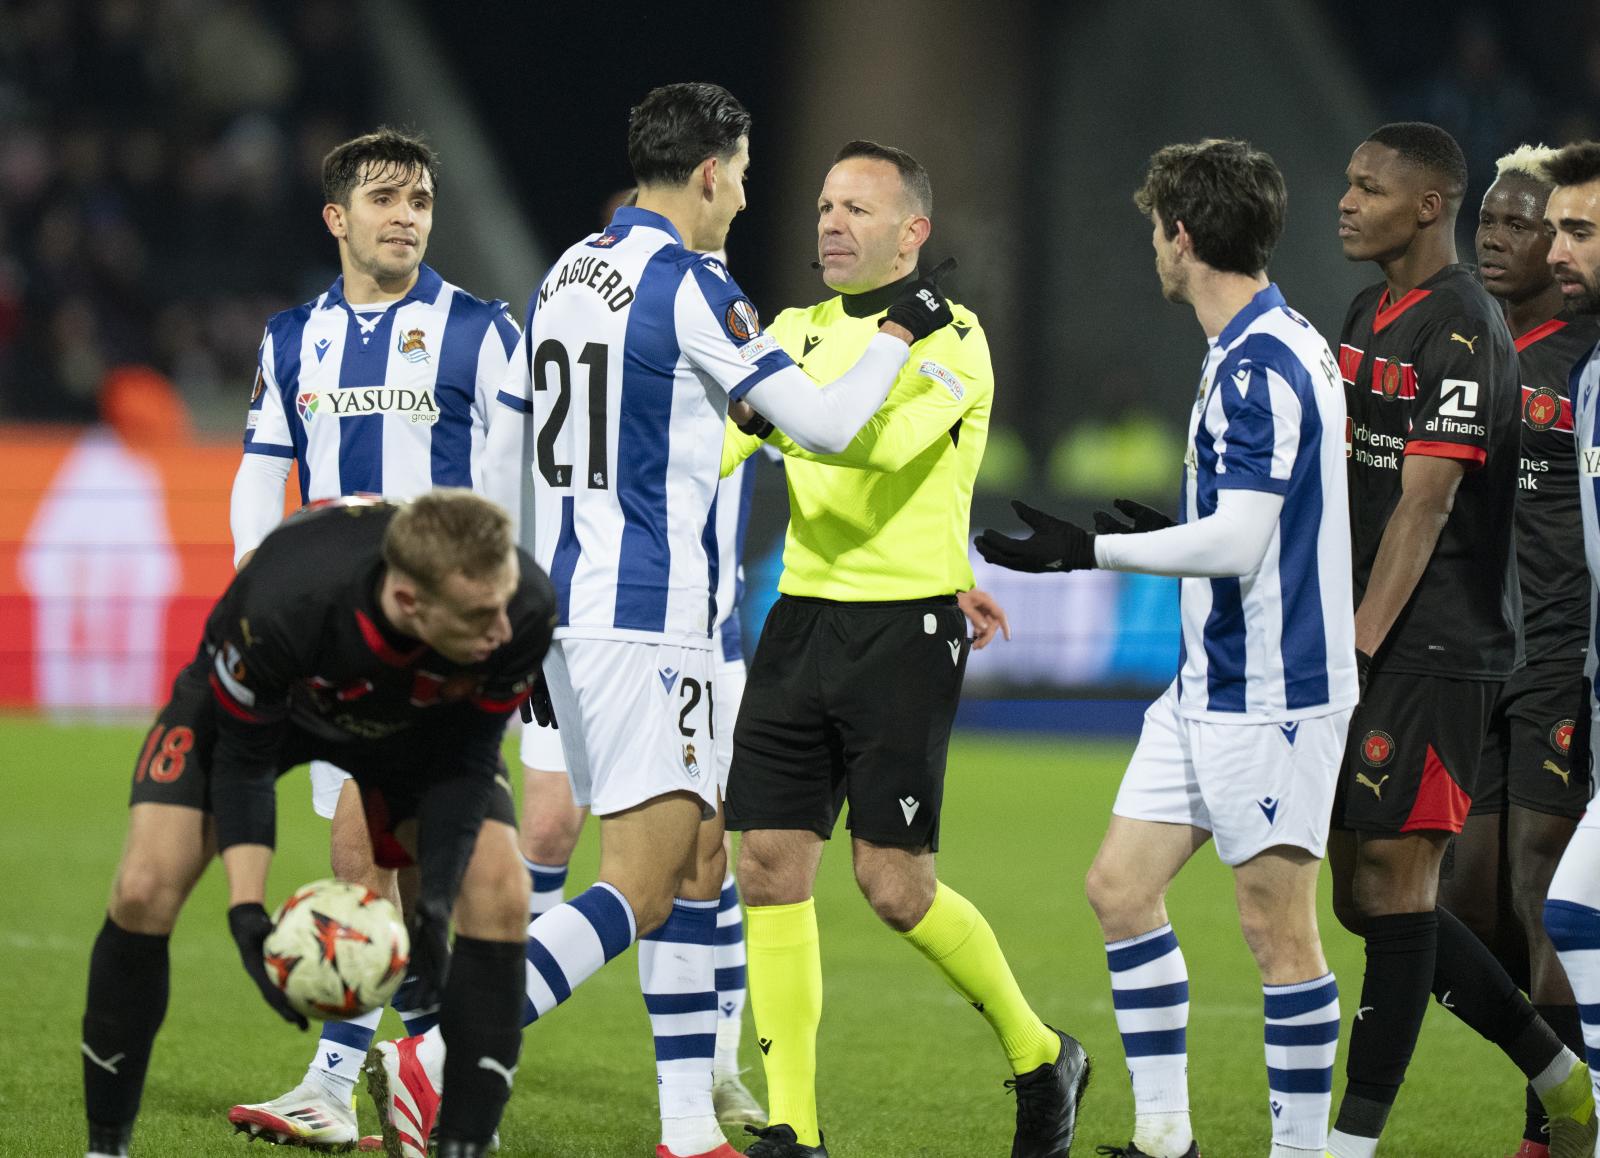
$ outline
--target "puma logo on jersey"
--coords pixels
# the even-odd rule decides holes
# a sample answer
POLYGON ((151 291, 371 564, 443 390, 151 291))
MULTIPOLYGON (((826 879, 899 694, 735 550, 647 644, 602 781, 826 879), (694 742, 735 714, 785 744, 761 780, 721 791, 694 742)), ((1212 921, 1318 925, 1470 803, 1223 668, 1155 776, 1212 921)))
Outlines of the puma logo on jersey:
POLYGON ((1375 782, 1370 779, 1363 773, 1357 772, 1355 781, 1360 785, 1371 789, 1377 798, 1381 801, 1382 786, 1390 777, 1387 773, 1375 782))
POLYGON ((1561 778, 1565 787, 1570 787, 1570 771, 1562 769, 1552 760, 1546 759, 1543 763, 1543 769, 1561 778))
POLYGON ((1463 336, 1453 331, 1450 335, 1450 340, 1467 346, 1469 353, 1475 354, 1475 344, 1479 336, 1475 336, 1470 339, 1463 336))

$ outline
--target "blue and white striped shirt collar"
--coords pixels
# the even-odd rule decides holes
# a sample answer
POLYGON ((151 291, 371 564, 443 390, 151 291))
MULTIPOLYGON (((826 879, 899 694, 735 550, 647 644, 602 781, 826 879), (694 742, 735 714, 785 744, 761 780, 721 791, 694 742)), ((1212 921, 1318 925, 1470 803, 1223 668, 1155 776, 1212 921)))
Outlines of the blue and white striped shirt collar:
MULTIPOLYGON (((410 292, 398 302, 393 304, 400 305, 412 301, 419 301, 428 304, 435 303, 443 286, 443 279, 425 263, 419 266, 418 277, 410 292)), ((322 308, 332 308, 346 304, 343 292, 343 276, 341 275, 332 284, 327 292, 322 308)))
POLYGON ((635 206, 621 206, 616 210, 610 227, 623 228, 642 226, 657 229, 669 234, 679 245, 683 244, 681 234, 668 218, 652 211, 640 209, 635 206))
POLYGON ((1216 339, 1217 346, 1225 350, 1244 333, 1253 322, 1266 312, 1286 305, 1285 299, 1274 282, 1257 292, 1252 298, 1226 325, 1216 339))

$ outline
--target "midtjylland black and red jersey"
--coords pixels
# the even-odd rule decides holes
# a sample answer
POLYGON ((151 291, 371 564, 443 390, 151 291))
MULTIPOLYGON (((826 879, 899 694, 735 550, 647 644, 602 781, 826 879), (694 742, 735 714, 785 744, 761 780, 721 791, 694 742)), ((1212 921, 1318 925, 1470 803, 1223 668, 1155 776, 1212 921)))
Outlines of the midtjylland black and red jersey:
POLYGON ((178 679, 208 683, 216 704, 217 740, 210 765, 220 838, 270 840, 270 809, 260 801, 291 750, 298 759, 320 756, 357 775, 429 779, 498 773, 506 717, 529 692, 551 639, 555 606, 550 580, 525 553, 519 552, 521 580, 508 608, 512 638, 479 664, 459 665, 393 628, 379 606, 383 536, 398 507, 381 501, 337 500, 292 516, 264 540, 249 564, 236 575, 207 620, 201 650, 178 679))
POLYGON ((1457 459, 1468 469, 1427 568, 1375 659, 1376 670, 1486 679, 1504 679, 1521 663, 1520 600, 1513 532, 1519 450, 1519 387, 1515 348, 1498 303, 1483 289, 1471 267, 1454 263, 1392 303, 1383 282, 1362 291, 1352 303, 1342 331, 1339 361, 1348 401, 1347 443, 1355 600, 1359 608, 1385 528, 1401 496, 1401 467, 1407 456, 1424 455, 1457 459))
POLYGON ((1580 664, 1586 651, 1589 608, 1589 580, 1584 558, 1573 421, 1569 391, 1569 374, 1600 338, 1600 319, 1588 317, 1554 318, 1516 338, 1521 384, 1521 461, 1515 527, 1523 605, 1525 646, 1528 661, 1568 659, 1580 664))

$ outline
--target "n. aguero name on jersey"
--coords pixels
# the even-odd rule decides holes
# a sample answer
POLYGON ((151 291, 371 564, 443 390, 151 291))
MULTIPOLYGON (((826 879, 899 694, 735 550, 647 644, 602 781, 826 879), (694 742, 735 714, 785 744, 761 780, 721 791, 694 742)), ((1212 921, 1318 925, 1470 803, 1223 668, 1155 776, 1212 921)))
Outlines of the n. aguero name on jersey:
POLYGON ((296 459, 303 502, 361 492, 408 499, 435 486, 478 486, 478 465, 493 397, 504 377, 519 336, 503 302, 481 300, 452 285, 424 264, 409 295, 386 307, 353 306, 344 298, 342 277, 315 300, 270 318, 259 354, 258 373, 247 416, 244 452, 296 459))
POLYGON ((737 565, 718 548, 715 508, 727 403, 793 362, 762 329, 757 312, 719 259, 686 249, 671 222, 654 212, 624 206, 604 231, 573 246, 559 258, 531 299, 525 334, 499 398, 504 405, 533 416, 535 557, 550 574, 559 602, 557 635, 661 641, 706 647, 719 614, 717 591, 726 570, 737 565))
POLYGON ((1251 719, 1287 721, 1351 707, 1357 700, 1350 536, 1344 454, 1345 404, 1336 362, 1322 337, 1286 304, 1276 285, 1268 285, 1209 344, 1198 397, 1190 419, 1180 516, 1183 523, 1215 513, 1220 490, 1233 487, 1283 495, 1282 511, 1261 563, 1254 572, 1235 578, 1184 578, 1181 582, 1180 712, 1187 717, 1223 721, 1251 719))

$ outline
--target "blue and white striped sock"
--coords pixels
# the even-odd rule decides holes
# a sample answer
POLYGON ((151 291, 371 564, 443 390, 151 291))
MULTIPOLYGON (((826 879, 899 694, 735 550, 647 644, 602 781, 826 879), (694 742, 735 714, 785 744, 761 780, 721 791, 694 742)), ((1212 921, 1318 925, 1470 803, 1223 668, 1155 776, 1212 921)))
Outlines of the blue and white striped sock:
POLYGON ((319 1081, 332 1100, 348 1104, 352 1099, 355 1085, 361 1074, 361 1068, 383 1014, 381 1007, 353 1019, 324 1022, 314 1059, 307 1071, 307 1079, 319 1081))
POLYGON ((1265 1049, 1272 1120, 1273 1158, 1295 1158, 1303 1154, 1326 1154, 1334 1061, 1337 1050, 1340 1016, 1337 985, 1331 972, 1314 979, 1286 985, 1264 985, 1265 1049))
POLYGON ((636 936, 636 922, 631 908, 618 890, 608 884, 598 882, 570 901, 557 905, 531 923, 526 950, 527 993, 524 1011, 524 1026, 547 1014, 569 997, 574 989, 632 944, 636 936))
POLYGON ((427 1006, 416 1005, 414 997, 416 986, 414 977, 408 977, 396 992, 390 1004, 402 1021, 409 1037, 422 1034, 439 1023, 439 1006, 437 1001, 427 1006))
POLYGON ((714 1069, 717 1074, 737 1074, 739 1070, 739 1052, 743 1014, 747 997, 746 953, 742 912, 736 884, 731 873, 725 876, 717 913, 713 955, 718 1012, 714 1069))
POLYGON ((568 875, 568 866, 537 864, 523 857, 523 862, 530 875, 531 891, 529 907, 530 923, 563 901, 564 889, 568 875))
MULTIPOLYGON (((1600 1091, 1600 910, 1578 902, 1551 896, 1544 904, 1544 925, 1573 990, 1580 1016, 1587 1060, 1596 1091, 1600 1091)), ((1578 836, 1582 837, 1586 834, 1581 829, 1578 836)))
POLYGON ((1134 1145, 1155 1158, 1182 1155, 1193 1141, 1188 1099, 1186 1030, 1189 1006, 1189 988, 1185 961, 1170 923, 1136 937, 1106 944, 1114 1009, 1134 1093, 1135 1115, 1134 1145))
POLYGON ((716 1119, 712 1098, 712 1075, 718 1013, 713 960, 718 902, 680 899, 674 899, 672 913, 664 924, 640 940, 638 958, 640 982, 654 1037, 663 1145, 675 1155, 705 1154, 725 1141, 716 1119))

